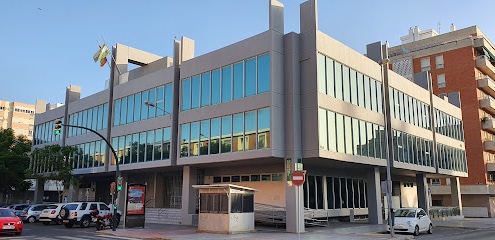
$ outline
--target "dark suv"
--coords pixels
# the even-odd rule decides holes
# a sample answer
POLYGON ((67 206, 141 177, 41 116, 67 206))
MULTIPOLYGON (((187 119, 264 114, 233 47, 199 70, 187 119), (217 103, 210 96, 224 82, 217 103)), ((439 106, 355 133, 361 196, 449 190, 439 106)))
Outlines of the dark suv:
MULTIPOLYGON (((85 228, 89 227, 92 221, 92 217, 89 213, 93 210, 98 210, 100 217, 111 213, 111 209, 103 202, 72 202, 74 203, 69 203, 64 206, 60 211, 59 215, 63 222, 66 228, 71 228, 77 224, 85 228)), ((119 224, 121 215, 120 211, 117 214, 117 225, 119 224)))

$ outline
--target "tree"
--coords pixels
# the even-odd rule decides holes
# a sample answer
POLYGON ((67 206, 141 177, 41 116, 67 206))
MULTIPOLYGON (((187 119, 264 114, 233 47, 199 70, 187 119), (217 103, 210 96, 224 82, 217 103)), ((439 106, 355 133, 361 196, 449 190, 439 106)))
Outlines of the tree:
POLYGON ((24 136, 15 137, 13 129, 10 128, 6 129, 0 129, 0 191, 3 197, 14 192, 20 192, 28 190, 31 185, 30 181, 26 181, 25 173, 29 167, 29 153, 31 149, 31 141, 24 136))
POLYGON ((61 202, 65 192, 68 190, 71 185, 79 185, 79 179, 72 174, 73 168, 73 158, 77 152, 77 148, 70 146, 66 146, 62 147, 58 145, 48 145, 42 148, 36 148, 32 153, 32 165, 29 174, 31 177, 37 179, 39 183, 43 183, 48 180, 59 182, 63 185, 63 189, 56 183, 59 198, 59 202, 61 202))

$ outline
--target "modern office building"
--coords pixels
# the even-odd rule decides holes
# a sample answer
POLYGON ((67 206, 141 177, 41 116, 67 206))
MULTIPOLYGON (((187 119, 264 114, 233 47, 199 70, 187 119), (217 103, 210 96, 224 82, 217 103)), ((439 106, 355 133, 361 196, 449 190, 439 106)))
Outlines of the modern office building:
MULTIPOLYGON (((117 165, 126 183, 147 184, 146 202, 147 214, 160 209, 161 217, 170 223, 194 225, 199 213, 233 211, 225 205, 220 195, 199 201, 197 191, 192 185, 217 184, 233 184, 259 190, 254 196, 255 204, 281 209, 288 232, 304 232, 304 208, 311 209, 312 214, 323 217, 367 216, 372 224, 382 223, 386 192, 390 193, 394 206, 414 206, 429 207, 427 178, 450 178, 452 192, 458 192, 458 178, 467 176, 460 108, 432 94, 428 89, 428 75, 419 73, 416 77, 421 86, 389 70, 382 52, 387 46, 379 43, 369 44, 367 56, 353 50, 318 30, 317 0, 310 0, 300 5, 300 33, 284 33, 284 7, 279 1, 269 0, 269 30, 200 56, 194 56, 194 41, 184 37, 174 41, 174 57, 163 57, 119 44, 112 48, 113 57, 109 88, 80 100, 80 87, 68 86, 65 106, 36 115, 34 148, 55 144, 76 146, 81 150, 73 157, 75 173, 82 178, 82 185, 71 188, 70 201, 89 197, 96 200, 109 201, 109 185, 114 179, 117 165), (64 127, 61 135, 52 134, 55 119, 62 119, 64 124, 93 129, 110 141, 117 156, 117 160, 102 139, 84 128, 64 127), (306 180, 302 187, 293 186, 290 173, 301 168, 306 171, 306 180), (128 72, 130 62, 141 66, 128 72), (389 188, 383 187, 388 177, 392 182, 389 188), (440 122, 439 117, 450 120, 440 122)), ((45 171, 39 159, 34 158, 32 166, 37 173, 45 171)), ((461 207, 460 198, 452 195, 452 202, 461 207)), ((119 209, 125 205, 120 197, 119 209)), ((238 210, 252 211, 249 207, 238 210)))
MULTIPOLYGON (((461 179, 461 192, 465 215, 478 217, 485 216, 495 217, 495 137, 495 122, 493 118, 495 111, 495 52, 494 45, 488 38, 477 26, 473 26, 458 30, 451 24, 450 32, 439 34, 433 30, 420 31, 418 27, 409 29, 409 34, 401 38, 403 44, 390 48, 391 69, 409 79, 416 73, 426 71, 431 73, 434 94, 446 98, 456 97, 460 92, 463 126, 465 134, 465 146, 469 172, 469 177, 461 179)), ((449 182, 438 179, 431 179, 432 187, 432 201, 433 205, 451 206, 449 182)))
POLYGON ((0 128, 6 129, 9 128, 13 129, 16 135, 22 135, 27 137, 25 138, 32 140, 34 128, 35 105, 31 104, 24 103, 18 102, 11 102, 3 100, 0 100, 0 128))

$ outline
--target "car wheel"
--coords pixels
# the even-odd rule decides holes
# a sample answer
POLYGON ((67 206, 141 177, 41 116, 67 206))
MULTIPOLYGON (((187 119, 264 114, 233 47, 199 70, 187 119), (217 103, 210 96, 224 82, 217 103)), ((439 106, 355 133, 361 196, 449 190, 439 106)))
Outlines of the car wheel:
POLYGON ((51 223, 49 222, 41 222, 45 225, 49 225, 51 223))
POLYGON ((74 223, 67 223, 63 225, 67 228, 72 228, 74 225, 74 223))
POLYGON ((81 220, 80 226, 84 228, 88 228, 89 227, 91 222, 91 218, 87 216, 84 216, 81 220))
POLYGON ((59 214, 60 218, 65 219, 69 216, 69 212, 70 213, 68 208, 65 207, 61 209, 59 214))
POLYGON ((413 233, 415 235, 413 236, 418 236, 419 234, 419 226, 416 225, 413 233))
POLYGON ((62 219, 57 218, 55 221, 56 224, 59 225, 63 224, 63 223, 62 219))
POLYGON ((429 228, 427 232, 428 234, 432 234, 433 232, 432 223, 431 225, 430 223, 429 228))
POLYGON ((27 219, 29 223, 34 223, 36 220, 37 219, 33 216, 31 216, 27 219))

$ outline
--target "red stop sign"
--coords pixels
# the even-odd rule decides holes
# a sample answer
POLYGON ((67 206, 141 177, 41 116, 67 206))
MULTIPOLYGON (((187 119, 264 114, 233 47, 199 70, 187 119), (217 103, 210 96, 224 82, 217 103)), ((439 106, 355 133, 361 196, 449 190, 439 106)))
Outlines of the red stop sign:
POLYGON ((292 174, 292 183, 297 186, 301 186, 305 181, 305 175, 303 171, 294 171, 292 174))
POLYGON ((110 185, 110 193, 113 194, 115 193, 116 187, 116 183, 115 182, 111 182, 110 185))

